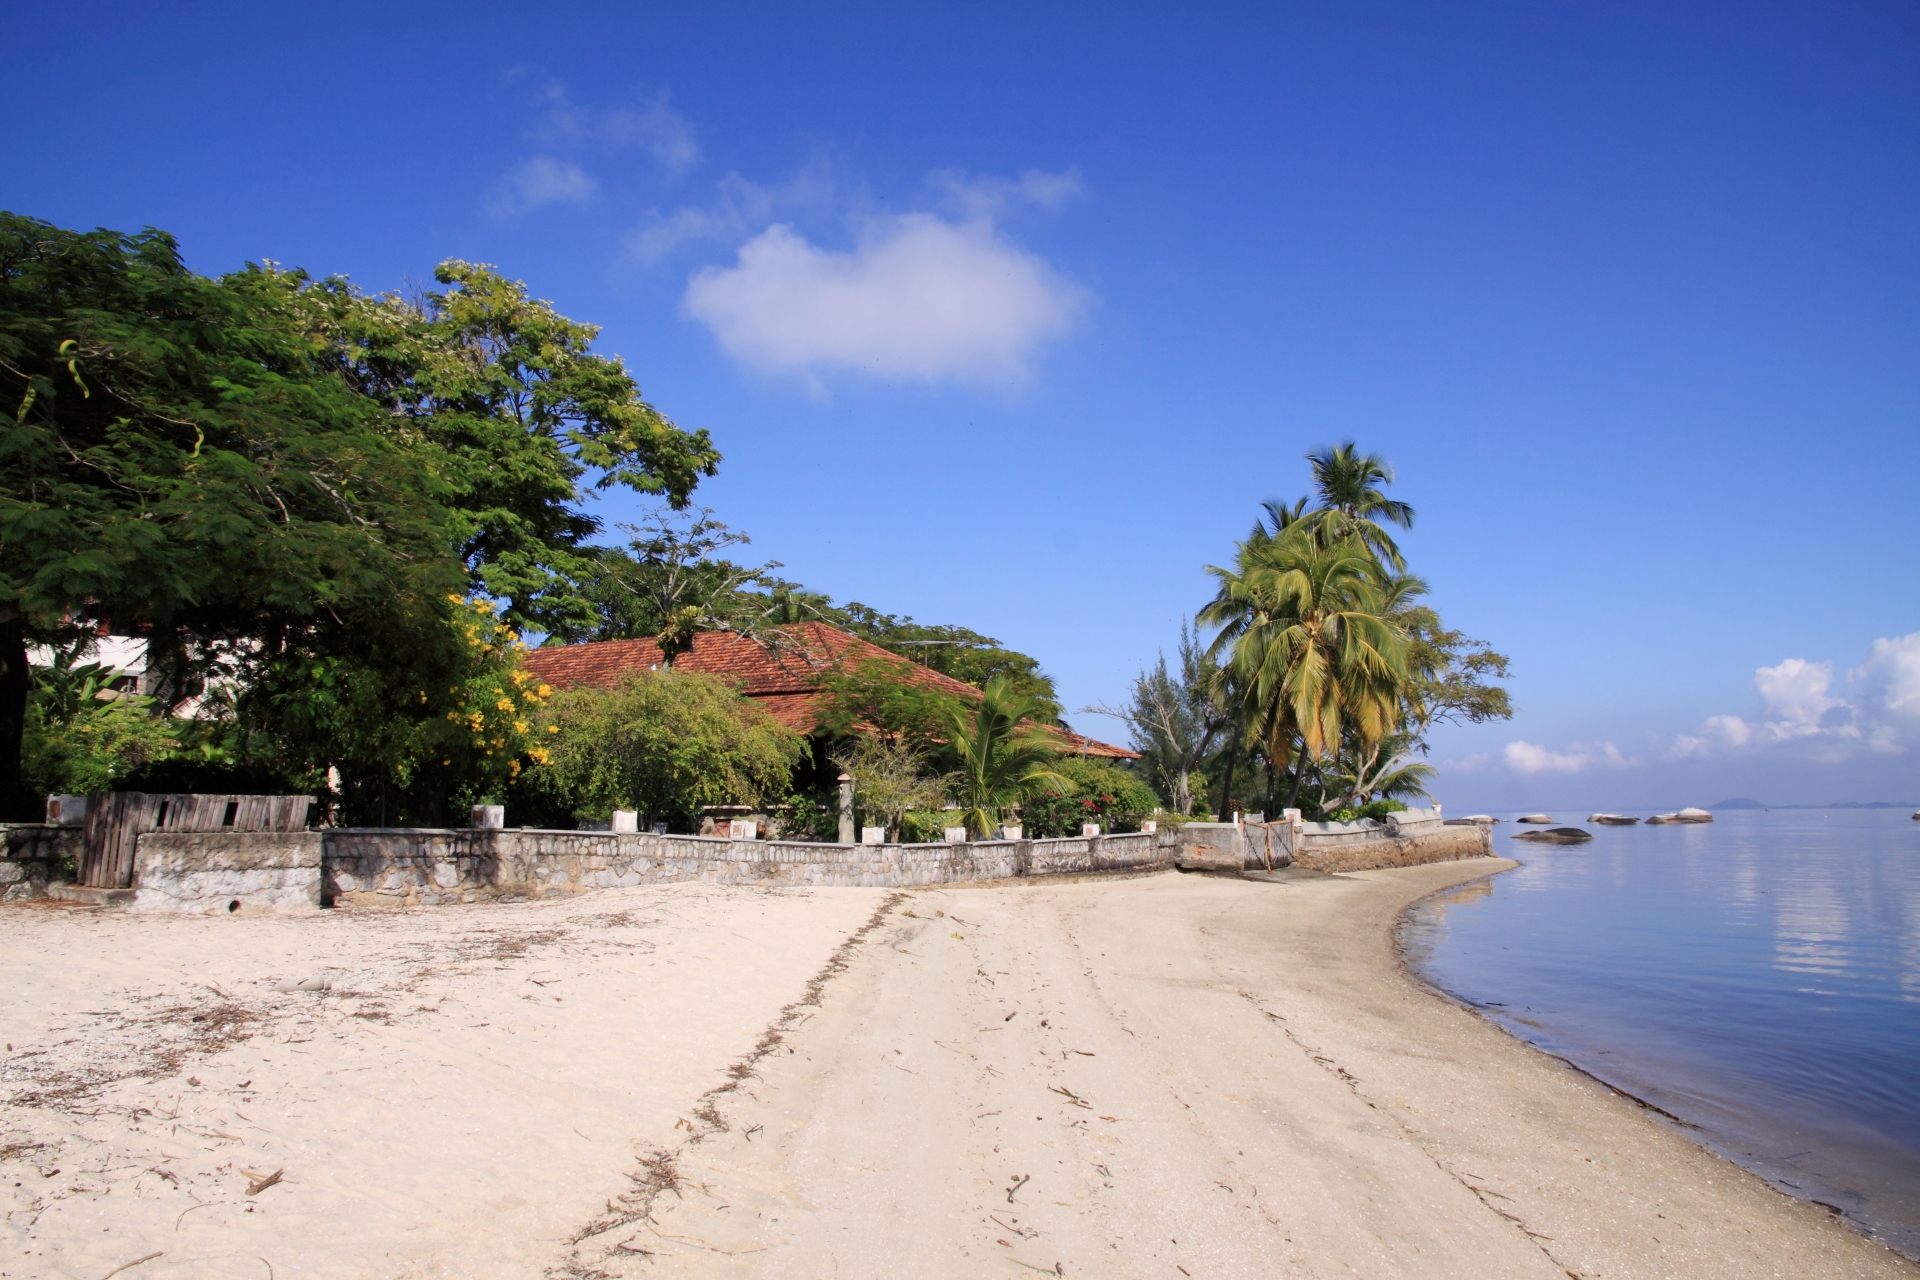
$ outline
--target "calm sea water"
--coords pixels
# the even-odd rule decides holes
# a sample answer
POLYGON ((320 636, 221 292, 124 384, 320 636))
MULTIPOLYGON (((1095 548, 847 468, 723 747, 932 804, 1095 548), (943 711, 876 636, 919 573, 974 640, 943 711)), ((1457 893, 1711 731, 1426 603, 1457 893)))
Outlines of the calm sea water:
POLYGON ((1496 852, 1524 861, 1525 867, 1429 900, 1410 914, 1402 933, 1410 960, 1427 979, 1523 1038, 1693 1126, 1691 1135, 1794 1195, 1824 1203, 1912 1257, 1920 1257, 1920 826, 1905 809, 1719 812, 1713 825, 1602 827, 1563 811, 1555 822, 1590 830, 1591 843, 1562 847, 1512 843, 1510 822, 1495 827, 1496 852))

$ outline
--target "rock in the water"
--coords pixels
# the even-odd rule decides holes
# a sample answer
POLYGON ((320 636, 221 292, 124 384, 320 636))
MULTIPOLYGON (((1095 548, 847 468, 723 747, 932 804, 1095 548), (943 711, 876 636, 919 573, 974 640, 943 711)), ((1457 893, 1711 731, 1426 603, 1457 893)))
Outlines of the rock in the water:
MULTIPOLYGON (((1499 821, 1490 815, 1478 814, 1444 820, 1444 825, 1466 825, 1489 826, 1493 825, 1499 821)), ((1916 814, 1916 818, 1920 818, 1920 814, 1916 814)))
POLYGON ((1638 818, 1624 815, 1605 813, 1597 813, 1590 815, 1588 822, 1604 825, 1635 825, 1640 821, 1638 818))
POLYGON ((1568 827, 1559 827, 1516 833, 1512 838, 1516 840, 1535 842, 1563 844, 1581 843, 1593 839, 1592 834, 1580 828, 1568 827))
POLYGON ((1539 813, 1519 816, 1516 821, 1527 824, 1550 824, 1553 820, 1550 815, 1539 813))
POLYGON ((1712 814, 1707 811, 1695 808, 1684 808, 1672 813, 1654 815, 1646 820, 1648 825, 1658 825, 1696 823, 1710 823, 1714 820, 1712 814))

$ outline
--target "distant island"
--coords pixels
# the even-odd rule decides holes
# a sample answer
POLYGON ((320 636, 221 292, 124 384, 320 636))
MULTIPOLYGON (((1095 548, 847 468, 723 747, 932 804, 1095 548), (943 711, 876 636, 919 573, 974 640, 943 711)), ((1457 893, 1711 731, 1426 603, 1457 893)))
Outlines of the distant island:
POLYGON ((1712 810, 1811 809, 1920 809, 1920 803, 1910 802, 1840 802, 1816 805, 1800 804, 1780 804, 1770 805, 1748 798, 1733 798, 1708 806, 1712 810))

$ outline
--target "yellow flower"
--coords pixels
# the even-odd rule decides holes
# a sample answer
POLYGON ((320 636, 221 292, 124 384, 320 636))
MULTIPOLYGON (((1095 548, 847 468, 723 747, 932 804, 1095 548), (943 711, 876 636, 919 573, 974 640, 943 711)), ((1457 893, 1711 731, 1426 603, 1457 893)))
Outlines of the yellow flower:
POLYGON ((538 686, 537 692, 538 697, 545 698, 551 695, 552 689, 549 684, 543 683, 538 686))
POLYGON ((555 735, 559 733, 560 729, 558 725, 548 725, 548 731, 550 735, 555 735))
POLYGON ((509 713, 515 710, 514 702, 507 698, 503 697, 496 701, 495 705, 498 710, 509 713))

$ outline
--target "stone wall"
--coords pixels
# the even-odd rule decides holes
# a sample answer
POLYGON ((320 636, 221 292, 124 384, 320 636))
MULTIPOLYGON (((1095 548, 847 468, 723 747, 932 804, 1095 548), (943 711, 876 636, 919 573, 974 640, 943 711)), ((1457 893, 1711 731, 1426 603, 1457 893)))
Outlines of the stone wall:
POLYGON ((320 831, 278 833, 256 832, 147 832, 137 837, 130 911, 199 914, 288 914, 319 910, 321 903, 321 866, 324 837, 320 831))
POLYGON ((1024 877, 1148 870, 1169 865, 1169 855, 1143 834, 1040 840, 911 845, 845 845, 589 831, 377 829, 326 829, 321 893, 325 901, 351 904, 414 905, 538 898, 608 887, 685 882, 734 885, 904 887, 1024 877))
POLYGON ((71 881, 72 872, 84 850, 84 831, 78 827, 41 824, 0 824, 0 901, 49 897, 50 886, 71 881))
POLYGON ((1316 839, 1305 829, 1332 824, 1303 824, 1303 837, 1294 853, 1293 865, 1328 873, 1408 866, 1492 855, 1491 831, 1484 827, 1451 827, 1436 823, 1405 835, 1391 834, 1386 826, 1379 826, 1362 838, 1316 839))

